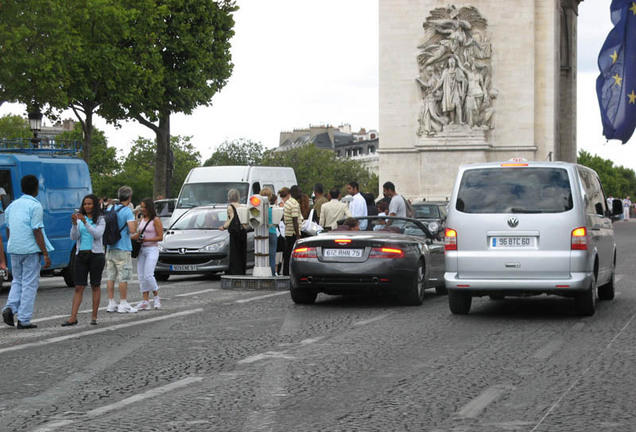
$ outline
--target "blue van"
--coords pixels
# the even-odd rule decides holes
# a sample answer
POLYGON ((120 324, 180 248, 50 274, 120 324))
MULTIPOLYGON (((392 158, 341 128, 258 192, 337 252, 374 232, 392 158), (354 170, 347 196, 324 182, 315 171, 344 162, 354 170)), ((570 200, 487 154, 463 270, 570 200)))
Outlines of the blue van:
MULTIPOLYGON (((29 174, 35 175, 39 181, 39 192, 36 198, 43 205, 45 233, 55 249, 50 253, 51 267, 42 272, 61 272, 67 286, 74 287, 74 275, 72 270, 75 242, 70 238, 71 214, 79 208, 83 197, 93 191, 87 164, 77 156, 78 149, 75 145, 71 150, 60 145, 52 145, 42 148, 16 146, 0 141, 0 231, 2 235, 5 252, 7 247, 6 227, 4 209, 14 200, 22 195, 20 184, 22 177, 29 174)), ((5 282, 10 278, 10 257, 6 256, 9 274, 4 277, 5 282)), ((0 277, 0 288, 1 290, 3 281, 0 277)))

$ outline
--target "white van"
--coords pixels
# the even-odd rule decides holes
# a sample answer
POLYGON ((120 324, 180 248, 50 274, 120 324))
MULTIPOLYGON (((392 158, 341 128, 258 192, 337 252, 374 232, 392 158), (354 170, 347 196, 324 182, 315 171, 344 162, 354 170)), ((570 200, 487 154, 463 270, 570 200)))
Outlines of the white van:
POLYGON ((175 209, 170 220, 170 225, 189 209, 197 206, 215 204, 227 205, 227 193, 231 189, 237 189, 240 194, 240 203, 246 203, 249 196, 259 193, 261 189, 268 188, 275 194, 283 187, 290 187, 297 184, 295 173, 292 167, 240 166, 212 166, 192 168, 185 180, 178 197, 175 209))
POLYGON ((615 200, 609 207, 597 173, 584 166, 562 162, 543 162, 510 161, 506 162, 473 164, 460 167, 449 204, 445 242, 445 284, 449 294, 450 311, 455 314, 466 314, 470 311, 472 297, 488 295, 492 298, 546 294, 575 298, 577 314, 590 315, 594 314, 596 298, 608 301, 614 297, 616 253, 612 218, 621 213, 620 200, 615 200))

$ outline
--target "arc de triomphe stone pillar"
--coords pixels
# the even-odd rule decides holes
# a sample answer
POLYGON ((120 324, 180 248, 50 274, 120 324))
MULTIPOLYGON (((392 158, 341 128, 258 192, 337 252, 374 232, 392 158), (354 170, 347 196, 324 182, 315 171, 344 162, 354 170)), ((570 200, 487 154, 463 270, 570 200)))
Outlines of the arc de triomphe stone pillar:
POLYGON ((450 2, 446 0, 380 0, 380 128, 382 132, 380 156, 380 182, 393 181, 398 192, 408 197, 442 200, 449 196, 458 167, 466 163, 505 160, 515 157, 524 157, 529 160, 551 160, 576 161, 576 20, 579 0, 479 0, 450 2))

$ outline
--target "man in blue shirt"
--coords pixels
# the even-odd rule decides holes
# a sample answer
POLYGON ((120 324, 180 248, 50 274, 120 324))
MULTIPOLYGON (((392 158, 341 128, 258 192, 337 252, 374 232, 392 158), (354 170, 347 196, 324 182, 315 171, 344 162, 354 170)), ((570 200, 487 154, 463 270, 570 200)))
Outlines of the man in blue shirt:
POLYGON ((14 326, 14 313, 18 315, 17 329, 28 329, 38 327, 30 322, 33 314, 34 304, 37 292, 41 267, 40 254, 44 259, 44 268, 50 267, 51 263, 48 252, 53 249, 44 232, 43 215, 43 207, 36 199, 39 189, 39 180, 33 175, 26 175, 21 180, 21 187, 23 195, 8 206, 5 213, 8 239, 7 251, 11 256, 11 263, 13 280, 7 302, 2 312, 3 319, 6 325, 14 326))
POLYGON ((133 190, 128 186, 122 186, 118 191, 118 196, 119 202, 111 206, 107 211, 120 209, 117 213, 118 225, 121 229, 121 239, 114 244, 107 246, 106 259, 107 288, 108 300, 107 312, 130 313, 134 313, 138 310, 127 302, 127 284, 132 278, 132 257, 131 257, 132 245, 130 235, 136 231, 136 225, 135 218, 132 211, 129 207, 132 197, 133 190), (119 306, 114 298, 114 289, 116 281, 119 285, 120 299, 119 306))

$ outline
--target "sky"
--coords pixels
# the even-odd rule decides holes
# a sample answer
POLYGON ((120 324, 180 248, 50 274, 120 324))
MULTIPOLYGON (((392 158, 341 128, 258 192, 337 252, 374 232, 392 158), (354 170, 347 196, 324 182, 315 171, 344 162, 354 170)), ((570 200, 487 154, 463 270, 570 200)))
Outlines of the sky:
MULTIPOLYGON (((192 142, 205 161, 223 141, 242 138, 262 143, 267 149, 278 146, 280 132, 315 125, 329 124, 333 125, 350 124, 354 132, 361 128, 378 129, 379 117, 378 0, 237 0, 240 9, 235 13, 235 35, 232 40, 233 73, 226 86, 213 97, 211 106, 197 108, 191 116, 176 114, 171 117, 171 131, 173 135, 192 136, 192 142)), ((609 8, 611 0, 584 0, 579 7, 578 34, 578 80, 577 133, 578 147, 620 165, 636 170, 636 136, 623 146, 618 140, 608 142, 603 136, 595 86, 598 53, 611 27, 609 8)), ((125 123, 117 129, 98 118, 95 125, 106 132, 109 143, 124 152, 137 137, 155 138, 151 130, 134 122, 125 123)), ((5 104, 0 107, 0 116, 8 113, 25 114, 24 105, 5 104)), ((73 118, 73 114, 67 111, 62 118, 73 118)))

